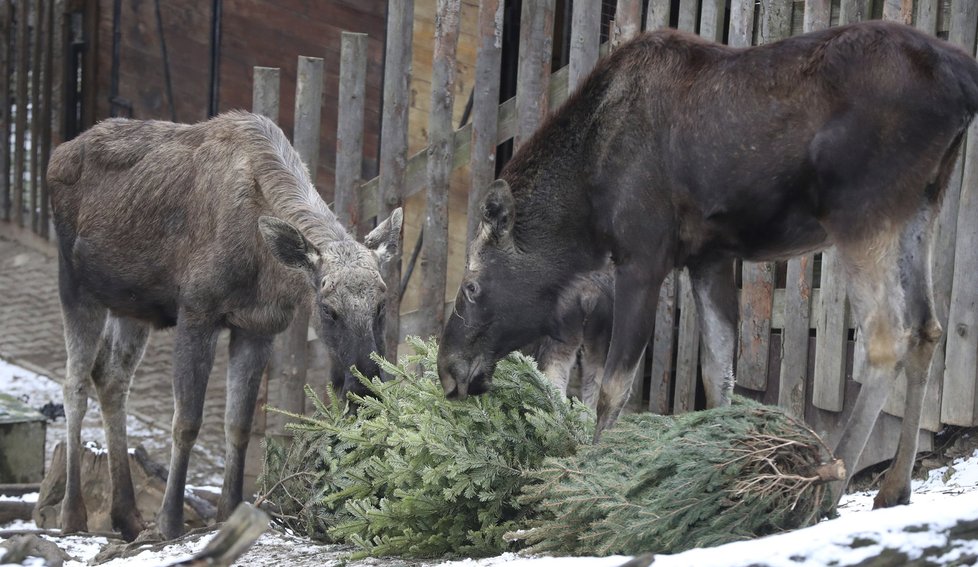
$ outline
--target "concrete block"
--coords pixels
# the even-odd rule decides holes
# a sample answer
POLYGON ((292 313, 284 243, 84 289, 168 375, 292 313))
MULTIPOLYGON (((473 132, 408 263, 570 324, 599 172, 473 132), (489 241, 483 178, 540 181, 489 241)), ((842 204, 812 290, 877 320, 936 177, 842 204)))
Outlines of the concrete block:
POLYGON ((46 420, 43 415, 11 396, 0 393, 0 483, 18 484, 25 483, 40 483, 44 477, 46 420))

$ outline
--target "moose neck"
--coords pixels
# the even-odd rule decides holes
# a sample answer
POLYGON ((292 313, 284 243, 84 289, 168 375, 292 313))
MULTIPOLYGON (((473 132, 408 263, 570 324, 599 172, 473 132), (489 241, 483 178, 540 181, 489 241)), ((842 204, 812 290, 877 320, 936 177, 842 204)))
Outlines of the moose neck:
POLYGON ((316 191, 305 165, 282 131, 269 119, 250 122, 269 143, 268 147, 258 150, 267 152, 272 159, 255 160, 262 165, 255 173, 263 194, 276 215, 292 224, 314 245, 321 249, 333 242, 353 239, 316 191))

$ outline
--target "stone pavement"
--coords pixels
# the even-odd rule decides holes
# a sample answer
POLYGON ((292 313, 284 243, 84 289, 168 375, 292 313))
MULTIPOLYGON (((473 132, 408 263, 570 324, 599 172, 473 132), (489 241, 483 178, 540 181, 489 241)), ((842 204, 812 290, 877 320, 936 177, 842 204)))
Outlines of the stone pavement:
MULTIPOLYGON (((0 357, 50 377, 60 382, 64 380, 66 358, 57 282, 57 258, 54 246, 32 242, 30 246, 12 239, 4 232, 0 232, 0 357)), ((173 413, 171 363, 173 344, 171 331, 155 331, 151 337, 143 361, 137 369, 130 392, 129 411, 168 438, 173 413)), ((202 429, 192 457, 188 482, 194 483, 223 474, 224 446, 223 417, 225 406, 227 354, 227 332, 220 337, 216 359, 207 390, 202 429)), ((165 466, 169 461, 169 442, 157 444, 167 448, 150 456, 165 466)))

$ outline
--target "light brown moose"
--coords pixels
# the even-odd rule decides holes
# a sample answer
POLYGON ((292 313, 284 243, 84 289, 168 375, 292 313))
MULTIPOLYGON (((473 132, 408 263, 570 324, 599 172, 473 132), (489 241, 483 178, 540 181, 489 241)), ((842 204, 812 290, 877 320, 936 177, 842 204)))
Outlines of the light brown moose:
POLYGON ((261 375, 269 357, 273 336, 288 326, 295 310, 314 297, 314 308, 322 323, 322 338, 330 355, 333 387, 344 392, 361 386, 349 371, 354 365, 369 376, 379 372, 369 353, 382 350, 384 284, 378 270, 399 243, 402 214, 399 208, 359 244, 347 233, 317 193, 303 163, 281 130, 265 117, 233 111, 194 125, 116 119, 104 121, 53 151, 48 171, 60 256, 59 282, 68 357, 64 394, 68 429, 66 490, 60 523, 66 533, 86 529, 87 516, 80 492, 80 428, 92 384, 101 404, 112 480, 111 522, 130 541, 145 527, 135 505, 127 455, 125 416, 129 386, 152 328, 175 327, 172 450, 167 487, 156 527, 167 539, 183 532, 183 497, 190 454, 201 425, 205 389, 213 363, 218 331, 230 329, 226 422, 226 468, 218 516, 225 519, 242 499, 243 467, 261 375))

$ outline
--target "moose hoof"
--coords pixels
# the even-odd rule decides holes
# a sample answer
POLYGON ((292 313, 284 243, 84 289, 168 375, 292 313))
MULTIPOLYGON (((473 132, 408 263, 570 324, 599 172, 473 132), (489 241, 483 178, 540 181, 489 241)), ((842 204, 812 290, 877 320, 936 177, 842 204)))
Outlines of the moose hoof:
POLYGON ((157 528, 160 534, 167 540, 175 539, 183 535, 184 528, 182 519, 175 519, 166 517, 161 515, 158 519, 157 528))
POLYGON ((85 509, 74 510, 63 508, 61 515, 61 529, 62 533, 77 533, 87 531, 87 514, 85 509))
POLYGON ((889 490, 884 486, 877 494, 874 499, 873 509, 887 508, 896 506, 909 504, 911 492, 909 488, 897 491, 889 490))
POLYGON ((119 531, 126 542, 133 542, 145 528, 145 526, 138 512, 131 512, 126 514, 113 514, 113 527, 119 531))

